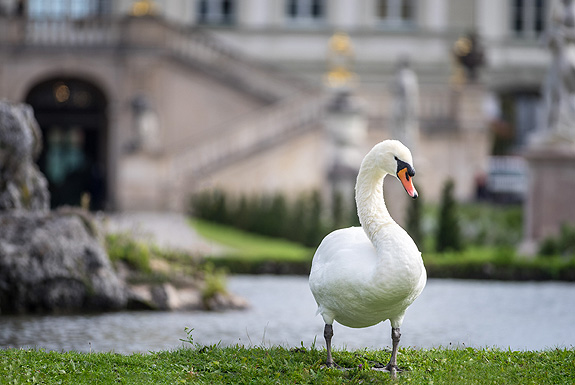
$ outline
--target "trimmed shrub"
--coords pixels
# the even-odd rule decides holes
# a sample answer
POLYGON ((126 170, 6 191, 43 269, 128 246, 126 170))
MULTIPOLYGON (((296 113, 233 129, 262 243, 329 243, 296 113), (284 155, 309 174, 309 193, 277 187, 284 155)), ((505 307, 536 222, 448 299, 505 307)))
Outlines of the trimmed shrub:
POLYGON ((547 257, 556 255, 567 256, 575 256, 575 225, 563 224, 560 231, 559 235, 555 237, 547 237, 541 244, 539 250, 539 255, 545 256, 547 257))
POLYGON ((317 246, 323 237, 336 228, 346 227, 356 224, 349 217, 348 211, 336 206, 339 201, 334 200, 332 210, 325 210, 319 191, 314 191, 300 194, 294 201, 287 200, 284 195, 280 194, 247 197, 243 196, 238 199, 228 198, 222 191, 206 191, 193 196, 190 203, 191 214, 195 217, 223 224, 230 225, 243 230, 263 235, 287 239, 311 247, 317 246), (334 219, 336 212, 339 216, 334 219))
POLYGON ((424 241, 424 237, 422 224, 423 210, 422 208, 423 204, 421 194, 417 199, 413 200, 408 203, 407 212, 407 222, 406 229, 409 234, 412 238, 420 250, 422 250, 424 241))
POLYGON ((463 246, 459 221, 457 211, 458 207, 454 198, 454 183, 450 178, 444 185, 442 192, 437 233, 436 238, 436 252, 455 251, 459 251, 463 250, 463 246))

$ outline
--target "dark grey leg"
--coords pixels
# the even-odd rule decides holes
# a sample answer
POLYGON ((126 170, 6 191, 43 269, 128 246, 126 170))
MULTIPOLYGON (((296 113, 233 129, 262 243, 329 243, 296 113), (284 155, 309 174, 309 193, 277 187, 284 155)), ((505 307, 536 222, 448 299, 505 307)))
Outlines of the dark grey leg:
POLYGON ((324 331, 324 336, 326 343, 327 356, 327 360, 326 363, 327 367, 333 367, 334 363, 331 352, 331 341, 333 334, 333 330, 332 325, 325 324, 324 331))
POLYGON ((391 356, 390 361, 386 367, 386 368, 390 373, 392 378, 395 378, 398 369, 397 362, 397 357, 398 347, 401 335, 399 328, 393 328, 392 326, 392 331, 391 335, 392 339, 392 352, 391 356))

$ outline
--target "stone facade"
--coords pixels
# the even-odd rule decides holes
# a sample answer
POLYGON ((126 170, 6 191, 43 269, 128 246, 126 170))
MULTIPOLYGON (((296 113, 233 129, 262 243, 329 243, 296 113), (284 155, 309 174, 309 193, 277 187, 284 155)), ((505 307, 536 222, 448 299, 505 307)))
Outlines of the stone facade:
MULTIPOLYGON (((474 174, 485 169, 489 146, 488 119, 483 108, 486 97, 539 85, 548 58, 535 39, 517 39, 509 24, 512 8, 496 0, 474 1, 431 0, 420 3, 401 27, 377 14, 378 1, 331 0, 314 28, 306 27, 286 14, 284 1, 255 0, 236 2, 234 23, 224 26, 202 21, 193 2, 167 1, 156 7, 154 15, 132 16, 136 1, 107 2, 110 13, 103 17, 78 20, 66 18, 27 19, 11 16, 0 19, 0 98, 18 102, 42 100, 35 90, 41 83, 70 89, 69 101, 55 102, 50 111, 74 107, 73 81, 92 86, 102 95, 103 103, 95 114, 96 128, 84 121, 52 122, 49 113, 37 113, 48 144, 80 126, 85 128, 78 140, 92 150, 91 161, 102 171, 103 201, 101 208, 121 210, 183 210, 190 192, 217 186, 235 193, 281 191, 291 194, 324 186, 328 175, 326 101, 330 94, 322 83, 326 67, 327 43, 334 30, 348 31, 353 45, 353 64, 358 80, 353 92, 362 100, 368 132, 364 153, 374 144, 390 136, 390 83, 397 58, 408 55, 420 81, 420 139, 417 146, 418 182, 431 202, 436 200, 445 177, 456 176, 456 195, 461 199, 472 198, 474 174), (479 85, 466 85, 457 92, 452 82, 452 44, 467 31, 469 25, 476 25, 486 49, 489 65, 482 73, 479 85), (90 148, 89 141, 99 142, 90 148)), ((8 10, 15 2, 5 0, 0 2, 8 10)), ((41 167, 47 168, 47 155, 40 158, 41 167)))

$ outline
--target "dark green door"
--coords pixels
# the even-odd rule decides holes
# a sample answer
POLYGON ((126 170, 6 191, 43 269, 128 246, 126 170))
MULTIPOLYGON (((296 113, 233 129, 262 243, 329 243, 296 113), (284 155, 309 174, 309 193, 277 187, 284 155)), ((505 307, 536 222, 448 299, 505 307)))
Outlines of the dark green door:
POLYGON ((43 134, 43 149, 38 164, 48 180, 51 197, 52 208, 66 205, 79 206, 82 202, 89 203, 91 210, 100 210, 105 208, 106 198, 106 152, 107 132, 106 103, 102 92, 93 85, 80 79, 66 78, 57 78, 40 83, 29 92, 26 102, 32 106, 43 134))

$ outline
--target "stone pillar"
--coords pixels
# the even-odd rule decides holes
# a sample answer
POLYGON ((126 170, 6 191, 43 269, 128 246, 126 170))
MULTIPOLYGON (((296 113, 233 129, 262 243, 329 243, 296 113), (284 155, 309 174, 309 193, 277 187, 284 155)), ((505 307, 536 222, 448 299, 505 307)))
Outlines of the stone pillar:
POLYGON ((341 89, 334 91, 332 98, 328 105, 325 124, 329 143, 327 175, 330 187, 329 198, 339 195, 342 200, 342 209, 348 212, 355 206, 355 184, 359 168, 364 155, 364 146, 367 133, 367 122, 363 112, 357 100, 349 90, 341 89))
POLYGON ((346 33, 338 32, 331 37, 328 43, 328 71, 325 75, 324 81, 330 94, 325 121, 328 143, 327 166, 328 192, 323 194, 333 211, 335 197, 340 199, 339 215, 345 218, 355 207, 355 185, 359 168, 365 152, 364 145, 367 134, 367 120, 358 100, 354 93, 358 78, 353 71, 354 52, 350 38, 346 33))
POLYGON ((530 150, 524 155, 528 162, 529 170, 529 181, 527 199, 524 206, 524 242, 520 251, 526 254, 535 254, 541 241, 548 237, 558 235, 562 225, 566 223, 575 224, 575 165, 575 151, 563 149, 548 149, 540 148, 530 150))
POLYGON ((525 240, 521 250, 526 254, 535 254, 538 244, 547 237, 557 236, 563 223, 575 224, 575 207, 573 203, 575 195, 575 60, 571 53, 575 48, 575 28, 572 23, 575 18, 575 2, 571 0, 554 2, 550 12, 550 22, 544 35, 544 40, 547 44, 551 54, 551 61, 546 79, 542 87, 545 110, 545 119, 537 131, 530 139, 530 146, 525 155, 528 162, 530 179, 527 198, 525 206, 524 233, 525 240))
POLYGON ((391 90, 393 97, 390 130, 392 139, 396 139, 400 141, 409 148, 412 152, 415 151, 415 146, 419 139, 419 87, 417 75, 410 67, 408 58, 402 58, 397 64, 396 72, 391 86, 391 90))

